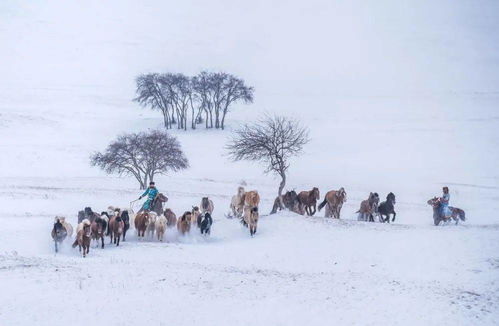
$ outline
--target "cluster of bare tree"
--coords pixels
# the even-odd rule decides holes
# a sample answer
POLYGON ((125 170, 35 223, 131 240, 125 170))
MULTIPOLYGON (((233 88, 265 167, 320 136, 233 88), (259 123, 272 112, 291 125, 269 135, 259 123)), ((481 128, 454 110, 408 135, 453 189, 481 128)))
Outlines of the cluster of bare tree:
POLYGON ((250 104, 253 100, 254 88, 246 85, 243 80, 232 75, 222 72, 208 72, 204 71, 195 76, 190 77, 180 73, 153 73, 140 75, 136 80, 137 86, 136 92, 137 96, 134 100, 141 104, 142 106, 161 111, 163 115, 165 128, 170 130, 175 123, 178 129, 187 130, 189 121, 192 129, 196 129, 196 125, 204 122, 206 128, 219 128, 224 129, 226 116, 233 104, 239 101, 250 104), (190 114, 190 122, 188 117, 190 114))
POLYGON ((94 153, 91 157, 91 165, 99 167, 108 173, 116 173, 120 175, 133 175, 139 183, 141 189, 145 189, 148 185, 148 181, 153 181, 156 174, 165 174, 170 171, 174 172, 188 168, 188 161, 184 155, 179 142, 175 137, 171 136, 165 132, 154 130, 152 131, 127 134, 120 136, 108 146, 104 153, 94 153))

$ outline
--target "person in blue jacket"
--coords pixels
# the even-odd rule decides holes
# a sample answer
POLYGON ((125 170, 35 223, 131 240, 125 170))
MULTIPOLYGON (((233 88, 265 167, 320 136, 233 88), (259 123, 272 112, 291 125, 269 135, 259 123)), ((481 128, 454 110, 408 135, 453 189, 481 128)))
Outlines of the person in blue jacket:
POLYGON ((147 196, 147 200, 146 201, 142 207, 142 209, 147 211, 151 210, 153 202, 159 192, 155 186, 155 184, 152 180, 149 184, 149 186, 146 190, 139 198, 139 200, 146 196, 147 196))
POLYGON ((449 208, 449 203, 450 199, 449 188, 447 187, 443 187, 443 195, 440 199, 440 201, 441 207, 440 205, 441 213, 442 217, 447 218, 451 216, 451 212, 449 208))

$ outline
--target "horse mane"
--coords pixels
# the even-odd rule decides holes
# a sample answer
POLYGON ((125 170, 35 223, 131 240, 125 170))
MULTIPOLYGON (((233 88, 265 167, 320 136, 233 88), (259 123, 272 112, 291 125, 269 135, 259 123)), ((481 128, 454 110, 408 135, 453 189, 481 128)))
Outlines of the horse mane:
POLYGON ((129 219, 129 215, 128 210, 123 210, 120 217, 124 220, 127 219, 127 220, 129 219))

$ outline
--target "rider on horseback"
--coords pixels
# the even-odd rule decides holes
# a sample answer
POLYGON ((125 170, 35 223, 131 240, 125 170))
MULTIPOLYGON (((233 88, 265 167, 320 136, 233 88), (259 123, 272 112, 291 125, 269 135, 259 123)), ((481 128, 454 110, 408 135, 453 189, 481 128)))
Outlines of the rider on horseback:
POLYGON ((149 184, 149 186, 145 192, 139 197, 139 200, 146 196, 148 196, 148 198, 144 204, 142 208, 143 210, 148 211, 152 209, 153 205, 152 205, 155 199, 159 192, 155 186, 155 184, 152 180, 149 184))
POLYGON ((452 214, 449 208, 449 201, 450 199, 449 188, 445 186, 444 188, 443 186, 443 196, 439 198, 440 206, 440 212, 442 217, 446 218, 450 218, 452 214))

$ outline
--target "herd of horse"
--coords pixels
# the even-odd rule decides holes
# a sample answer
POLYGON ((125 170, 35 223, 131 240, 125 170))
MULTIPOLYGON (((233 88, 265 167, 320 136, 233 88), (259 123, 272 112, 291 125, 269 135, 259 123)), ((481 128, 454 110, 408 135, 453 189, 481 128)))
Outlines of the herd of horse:
MULTIPOLYGON (((140 241, 146 237, 153 239, 155 234, 158 240, 163 242, 166 229, 176 227, 179 235, 185 235, 191 231, 192 226, 196 227, 202 235, 209 236, 213 222, 212 216, 214 209, 213 201, 207 197, 203 197, 199 206, 192 206, 191 211, 185 211, 178 219, 175 213, 169 208, 163 208, 168 199, 164 194, 159 193, 151 204, 150 210, 140 210, 135 214, 130 205, 130 209, 122 209, 111 206, 100 214, 93 211, 89 206, 78 213, 78 225, 76 229, 76 237, 71 247, 78 247, 84 258, 89 252, 91 241, 105 248, 105 237, 109 236, 110 242, 119 246, 120 240, 125 241, 127 232, 132 224, 135 228, 137 237, 140 241)), ((271 214, 284 209, 302 215, 312 216, 325 207, 325 216, 339 219, 342 207, 347 200, 347 195, 344 188, 328 191, 321 203, 317 206, 320 199, 320 193, 318 188, 314 186, 313 190, 297 192, 293 190, 289 191, 275 198, 271 214)), ((258 191, 254 190, 246 192, 244 187, 239 187, 237 193, 231 198, 229 218, 238 218, 243 226, 248 228, 251 236, 256 235, 259 216, 260 197, 258 191)), ((362 201, 357 212, 359 221, 375 222, 376 217, 380 223, 394 222, 396 217, 395 207, 396 201, 395 195, 391 192, 386 196, 386 200, 380 203, 380 198, 377 192, 371 192, 366 200, 362 201)), ((434 224, 438 225, 442 222, 465 220, 465 213, 461 208, 449 207, 452 216, 444 216, 441 209, 442 204, 437 196, 427 202, 433 209, 434 224)), ((63 217, 56 216, 51 235, 55 244, 55 251, 58 252, 58 246, 67 238, 72 238, 73 229, 70 223, 63 217)))

